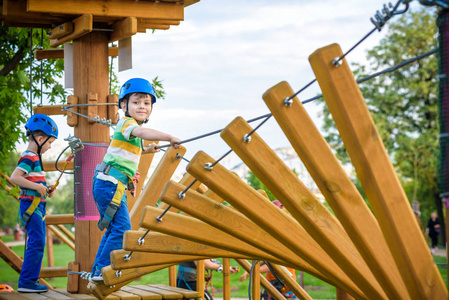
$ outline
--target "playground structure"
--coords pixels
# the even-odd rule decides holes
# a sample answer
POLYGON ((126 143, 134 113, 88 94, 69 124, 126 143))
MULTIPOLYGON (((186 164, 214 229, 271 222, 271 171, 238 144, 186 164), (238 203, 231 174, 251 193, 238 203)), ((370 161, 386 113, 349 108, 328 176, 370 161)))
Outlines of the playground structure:
MULTIPOLYGON (((416 221, 415 217, 352 73, 339 46, 335 44, 316 50, 309 60, 328 106, 371 206, 372 212, 345 172, 287 82, 282 82, 266 91, 262 97, 271 112, 261 124, 273 115, 332 208, 334 215, 312 194, 255 131, 246 121, 238 117, 221 131, 221 137, 288 210, 289 214, 276 208, 264 195, 256 191, 204 152, 197 153, 189 162, 186 175, 178 183, 170 180, 186 149, 168 149, 145 186, 140 183, 135 198, 128 194, 132 230, 125 234, 123 249, 111 253, 111 265, 102 270, 105 283, 86 287, 87 282, 71 274, 68 290, 80 294, 92 292, 96 297, 102 299, 122 288, 128 291, 136 289, 123 287, 140 276, 169 267, 170 285, 175 285, 175 265, 181 262, 223 256, 224 270, 229 269, 229 258, 235 258, 245 270, 250 271, 248 259, 269 261, 284 280, 291 278, 279 266, 288 266, 311 274, 335 286, 341 291, 358 299, 448 299, 448 293, 416 221), (222 205, 225 199, 232 207, 222 205), (161 204, 155 207, 160 198, 161 204)), ((29 22, 44 27, 55 22, 45 23, 45 16, 55 18, 53 14, 85 14, 71 19, 72 25, 68 25, 66 16, 62 24, 52 30, 52 47, 73 40, 73 60, 78 62, 74 74, 74 96, 69 96, 68 105, 76 105, 71 112, 62 106, 36 107, 35 112, 50 114, 67 114, 68 123, 75 128, 75 135, 84 142, 106 145, 109 141, 109 127, 94 120, 111 119, 113 124, 117 113, 116 106, 84 105, 89 104, 117 103, 116 95, 107 95, 107 43, 113 40, 129 39, 139 26, 161 25, 149 20, 139 21, 138 9, 147 9, 159 15, 153 19, 166 19, 168 24, 182 15, 178 10, 191 3, 135 1, 141 7, 123 11, 114 5, 124 1, 109 2, 97 1, 111 6, 106 14, 87 1, 75 11, 71 1, 29 1, 3 1, 4 11, 21 12, 29 22), (93 21, 112 22, 113 32, 93 31, 93 21), (40 24, 33 21, 36 15, 43 19, 40 24), (93 118, 80 118, 77 113, 93 118), (23 13, 24 3, 29 10, 23 13)), ((75 216, 65 216, 75 222, 75 262, 65 269, 75 271, 90 270, 100 237, 95 218, 87 202, 93 169, 105 152, 87 144, 84 150, 77 152, 74 165, 75 179, 82 184, 77 187, 75 201, 77 209, 75 216)), ((198 273, 198 294, 184 294, 184 298, 202 297, 204 274, 199 262, 198 273)), ((287 282, 299 299, 310 299, 306 292, 295 282, 287 282)), ((140 162, 139 171, 145 178, 153 156, 148 155, 140 162)), ((283 297, 261 278, 261 283, 277 300, 283 297)), ((6 25, 25 26, 13 22, 12 13, 1 16, 6 25)), ((259 279, 256 275, 253 284, 253 297, 258 300, 259 279)), ((55 51, 39 50, 35 56, 50 57, 55 51)), ((229 299, 229 274, 224 273, 227 283, 224 298, 229 299)))

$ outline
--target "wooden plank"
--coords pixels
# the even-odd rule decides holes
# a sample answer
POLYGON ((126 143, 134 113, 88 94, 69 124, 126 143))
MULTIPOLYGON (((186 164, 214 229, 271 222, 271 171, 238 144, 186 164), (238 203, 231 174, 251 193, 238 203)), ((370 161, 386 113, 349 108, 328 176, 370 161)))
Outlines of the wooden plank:
POLYGON ((228 257, 247 258, 250 256, 240 254, 233 251, 229 251, 210 246, 180 238, 156 232, 151 232, 144 238, 144 244, 139 245, 137 241, 142 235, 142 231, 129 231, 125 232, 123 244, 126 251, 137 251, 157 253, 165 253, 191 255, 203 255, 209 257, 228 257))
POLYGON ((111 268, 115 270, 127 269, 140 267, 147 266, 151 266, 165 264, 177 264, 183 262, 190 261, 207 258, 207 256, 197 255, 183 255, 181 254, 177 255, 165 253, 154 253, 140 252, 136 251, 131 254, 131 259, 126 261, 124 260, 124 256, 129 254, 129 251, 121 250, 116 250, 111 252, 111 268))
POLYGON ((128 291, 119 290, 114 292, 111 294, 120 298, 118 299, 135 300, 140 300, 141 298, 141 297, 135 294, 127 292, 128 291))
POLYGON ((179 293, 162 289, 154 287, 141 285, 136 285, 138 286, 134 286, 134 288, 152 292, 158 294, 162 296, 162 299, 183 299, 183 295, 179 293))
MULTIPOLYGON (((56 167, 55 166, 55 161, 42 161, 43 167, 46 172, 53 171, 57 171, 56 167)), ((63 169, 65 164, 65 160, 59 160, 57 165, 59 170, 61 170, 63 169)), ((73 170, 74 166, 74 164, 72 160, 71 162, 67 163, 66 170, 73 170)))
MULTIPOLYGON (((214 163, 214 159, 201 151, 192 158, 186 170, 201 181, 207 183, 208 187, 211 189, 271 235, 287 246, 293 251, 299 255, 301 252, 301 257, 326 277, 330 281, 335 285, 356 295, 360 298, 366 297, 362 291, 353 283, 351 278, 342 271, 335 262, 323 255, 316 255, 317 247, 305 246, 302 242, 301 232, 308 229, 301 226, 283 211, 277 208, 268 200, 248 185, 242 182, 240 178, 219 164, 215 165, 212 172, 205 169, 206 163, 214 163)), ((314 207, 312 203, 310 206, 304 206, 310 209, 314 207)), ((285 177, 275 172, 280 178, 285 177)), ((252 138, 251 145, 253 145, 254 136, 252 138)), ((282 265, 288 266, 288 264, 280 263, 282 265)), ((292 172, 289 168, 287 172, 292 172)), ((347 245, 342 245, 345 249, 347 245)), ((280 164, 284 164, 281 160, 280 164)), ((296 197, 300 197, 297 193, 296 197)))
MULTIPOLYGON (((81 37, 89 33, 93 30, 93 18, 92 14, 87 13, 73 20, 74 28, 73 32, 67 35, 57 39, 50 39, 50 46, 53 47, 57 47, 63 44, 71 41, 81 37)), ((28 5, 30 5, 30 2, 28 2, 28 5)))
POLYGON ((107 98, 107 103, 115 104, 117 105, 108 105, 107 112, 107 118, 109 121, 110 119, 112 124, 117 124, 118 118, 118 95, 112 94, 114 95, 108 95, 107 98))
POLYGON ((55 27, 50 31, 49 36, 52 39, 58 39, 70 34, 74 31, 74 23, 70 22, 66 22, 62 24, 55 27))
MULTIPOLYGON (((78 274, 67 274, 67 291, 71 293, 76 293, 78 292, 79 276, 78 274)), ((79 272, 79 264, 75 262, 69 262, 68 266, 68 270, 76 272, 79 272)))
POLYGON ((60 214, 58 215, 47 215, 46 218, 46 225, 50 225, 67 224, 74 224, 74 215, 72 214, 60 214))
POLYGON ((200 260, 196 261, 196 289, 199 294, 200 294, 202 299, 205 299, 204 295, 205 291, 205 279, 204 281, 205 275, 205 264, 204 260, 200 260))
POLYGON ((67 295, 62 294, 53 290, 50 290, 46 292, 41 294, 42 296, 47 297, 44 299, 54 299, 59 300, 57 299, 66 300, 73 299, 73 298, 67 295))
POLYGON ((139 220, 141 216, 142 210, 146 205, 154 206, 159 199, 159 197, 164 185, 172 176, 181 160, 176 155, 178 154, 182 156, 185 154, 186 150, 182 145, 178 150, 171 147, 168 148, 152 174, 139 197, 130 211, 130 214, 132 229, 135 230, 139 228, 139 220))
POLYGON ((416 220, 408 200, 403 190, 400 182, 358 86, 345 59, 340 67, 336 67, 331 63, 334 58, 344 55, 337 43, 315 51, 309 58, 329 109, 331 113, 369 201, 404 281, 409 290, 409 294, 421 299, 444 299, 448 297, 447 289, 432 258, 431 254, 416 220))
MULTIPOLYGON (((75 113, 78 113, 78 108, 77 106, 68 108, 74 112, 67 111, 67 124, 71 127, 77 126, 78 124, 78 115, 75 113)), ((77 105, 79 101, 78 97, 74 95, 69 95, 67 98, 67 106, 73 105, 77 105)))
POLYGON ((190 290, 176 287, 164 285, 162 284, 151 284, 148 286, 153 287, 154 287, 165 290, 172 291, 182 294, 184 298, 188 298, 186 299, 193 298, 198 298, 200 297, 200 293, 197 291, 190 290))
MULTIPOLYGON (((190 174, 186 172, 183 176, 179 182, 181 184, 184 186, 186 186, 184 188, 189 185, 191 184, 193 185, 189 188, 193 190, 194 190, 198 189, 201 185, 202 184, 201 182, 197 180, 195 182, 195 178, 190 174)), ((162 201, 157 208, 165 210, 168 206, 168 204, 164 202, 163 201, 161 196, 161 201, 162 201)), ((170 209, 170 211, 177 212, 179 209, 175 207, 177 206, 172 206, 170 209)))
POLYGON ((5 300, 23 300, 27 298, 22 297, 21 294, 16 291, 12 292, 0 292, 0 299, 5 300))
MULTIPOLYGON (((57 235, 59 239, 60 239, 73 250, 75 250, 75 246, 73 242, 71 241, 64 235, 58 230, 56 228, 54 225, 48 225, 47 228, 57 235)), ((45 277, 52 277, 50 276, 42 276, 45 277)))
MULTIPOLYGON (((298 268, 297 264, 293 265, 263 251, 227 233, 197 219, 170 212, 167 212, 164 218, 168 218, 160 223, 155 221, 155 217, 163 211, 153 207, 148 206, 144 208, 141 221, 141 226, 148 229, 176 236, 226 250, 240 253, 249 257, 264 258, 266 260, 298 268)), ((131 230, 126 233, 131 233, 131 230)))
POLYGON ((147 29, 158 30, 168 30, 170 27, 170 25, 162 25, 143 23, 138 23, 137 26, 137 31, 140 32, 146 32, 147 29))
MULTIPOLYGON (((274 299, 279 300, 285 300, 285 298, 265 277, 261 276, 260 277, 260 273, 254 273, 254 275, 252 276, 259 278, 260 283, 263 287, 274 299)), ((236 259, 237 263, 247 272, 250 273, 251 269, 251 263, 246 260, 240 259, 236 259)), ((261 298, 256 298, 259 299, 261 298)))
POLYGON ((274 264, 273 264, 271 265, 277 276, 282 280, 283 280, 285 284, 289 287, 291 291, 301 299, 308 300, 312 300, 312 299, 302 287, 297 283, 295 275, 293 278, 292 275, 288 270, 284 267, 274 264))
POLYGON ((111 43, 125 38, 131 37, 131 36, 136 34, 137 32, 137 19, 134 17, 129 17, 119 21, 118 21, 113 24, 112 23, 112 28, 114 31, 110 34, 109 38, 109 42, 111 43))
MULTIPOLYGON (((153 159, 155 154, 155 153, 144 154, 140 159, 138 169, 140 173, 140 180, 137 184, 136 190, 136 194, 135 198, 127 189, 126 191, 128 206, 128 210, 131 211, 134 206, 135 202, 139 199, 146 178, 153 159)), ((154 141, 144 141, 144 146, 148 146, 149 144, 153 142, 154 141)), ((159 143, 156 140, 155 143, 159 143)))
POLYGON ((63 105, 40 105, 33 107, 34 114, 40 113, 48 115, 65 115, 66 113, 66 112, 62 110, 63 105))
MULTIPOLYGON (((228 258, 223 258, 223 265, 222 263, 223 271, 223 300, 230 300, 231 296, 231 290, 230 273, 229 271, 231 266, 230 263, 230 259, 228 258)), ((258 297, 254 296, 254 299, 260 299, 260 294, 258 297)), ((260 292, 260 282, 258 285, 259 289, 259 294, 260 292)))
POLYGON ((169 277, 169 285, 173 287, 176 287, 177 285, 176 278, 177 280, 177 270, 175 265, 168 267, 169 277))
MULTIPOLYGON (((324 279, 323 275, 308 263, 303 260, 300 254, 298 255, 288 247, 280 242, 242 214, 234 209, 218 203, 196 192, 189 190, 185 193, 185 198, 180 201, 177 195, 185 189, 183 185, 170 181, 166 185, 161 195, 162 200, 178 208, 192 216, 219 229, 268 253, 281 259, 297 266, 297 268, 315 276, 324 279)), ((314 251, 315 255, 321 257, 327 257, 327 260, 331 260, 303 228, 298 234, 301 244, 314 251)))
POLYGON ((88 92, 87 95, 87 104, 89 104, 89 106, 87 106, 87 115, 91 118, 87 119, 88 123, 92 124, 96 123, 94 119, 97 117, 99 117, 98 107, 96 104, 100 103, 99 102, 98 94, 95 92, 88 92))
POLYGON ((22 267, 23 261, 17 254, 0 239, 0 257, 19 274, 22 267))
MULTIPOLYGON (((293 172, 261 138, 255 131, 251 136, 251 141, 248 143, 243 140, 244 135, 253 130, 243 118, 237 117, 221 133, 222 137, 234 151, 245 163, 261 181, 282 203, 289 212, 320 245, 323 249, 369 298, 378 299, 386 299, 386 295, 355 247, 339 222, 331 213, 298 178, 293 172)), ((248 203, 233 203, 237 208, 241 207, 245 210, 250 208, 248 203)), ((272 218, 265 213, 265 222, 277 222, 277 217, 272 218)), ((264 199, 265 201, 260 201, 261 208, 272 204, 264 199)), ((283 232, 285 243, 293 238, 283 232)), ((252 205, 258 205, 259 201, 252 205)))
MULTIPOLYGON (((38 60, 49 59, 63 59, 64 57, 64 49, 56 48, 58 49, 36 49, 34 52, 34 58, 38 60)), ((118 47, 116 46, 114 47, 109 47, 108 50, 108 56, 113 57, 117 57, 118 55, 118 47)))
POLYGON ((36 28, 52 28, 52 24, 59 24, 64 22, 65 18, 58 16, 53 16, 49 14, 45 13, 41 13, 31 12, 27 11, 26 5, 27 5, 26 1, 2 0, 2 20, 4 24, 17 25, 14 27, 35 27, 31 25, 34 24, 36 28))
POLYGON ((57 59, 64 58, 64 49, 36 49, 34 52, 34 58, 38 60, 49 59, 57 59))
POLYGON ((376 219, 355 186, 350 179, 313 122, 296 96, 290 106, 281 105, 286 98, 295 94, 287 82, 281 82, 264 93, 263 98, 285 134, 323 194, 335 214, 375 276, 389 297, 395 299, 403 298, 408 292, 398 270, 376 219))
POLYGON ((96 284, 88 283, 87 288, 97 299, 105 299, 107 296, 107 300, 111 300, 120 299, 119 297, 112 295, 112 293, 120 289, 124 286, 132 282, 134 280, 130 280, 117 284, 114 286, 105 285, 104 283, 100 283, 96 284))
POLYGON ((133 294, 138 295, 140 296, 142 300, 161 300, 162 298, 163 297, 159 294, 135 288, 131 286, 126 286, 122 288, 122 290, 133 294))
POLYGON ((252 284, 251 289, 252 297, 255 299, 260 299, 260 277, 261 279, 260 272, 260 262, 258 261, 257 260, 255 264, 253 260, 253 278, 251 278, 252 282, 250 283, 252 284), (254 274, 257 274, 255 277, 254 274))
POLYGON ((27 9, 31 12, 40 12, 62 14, 91 14, 95 16, 120 17, 128 17, 147 18, 150 16, 155 19, 184 20, 184 6, 174 3, 175 4, 170 3, 141 1, 113 1, 102 0, 93 2, 88 0, 27 0, 27 9))
MULTIPOLYGON (((55 289, 54 291, 58 292, 59 293, 70 297, 73 299, 93 300, 97 299, 97 298, 90 294, 80 294, 72 293, 68 291, 65 289, 55 289)), ((75 275, 78 276, 80 275, 75 275)))
POLYGON ((105 284, 111 286, 124 282, 131 280, 134 280, 142 276, 168 267, 173 264, 163 264, 165 265, 148 266, 136 268, 119 270, 119 271, 113 269, 109 266, 102 268, 102 273, 105 284))
POLYGON ((175 26, 180 25, 180 21, 178 20, 164 20, 146 19, 139 19, 141 18, 137 19, 138 23, 145 24, 162 25, 173 25, 175 26))
POLYGON ((62 277, 67 277, 67 275, 68 267, 64 266, 51 266, 47 267, 42 267, 39 276, 39 278, 43 278, 62 277))

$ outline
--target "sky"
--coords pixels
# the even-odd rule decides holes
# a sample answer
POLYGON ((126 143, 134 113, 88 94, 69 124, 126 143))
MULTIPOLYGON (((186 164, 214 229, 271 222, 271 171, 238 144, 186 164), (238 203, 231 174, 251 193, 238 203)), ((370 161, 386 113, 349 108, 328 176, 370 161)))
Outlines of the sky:
MULTIPOLYGON (((165 100, 159 99, 155 105, 149 123, 145 126, 169 133, 184 140, 223 128, 238 116, 250 119, 269 113, 262 99, 262 94, 268 89, 285 79, 296 92, 315 78, 307 58, 316 50, 333 43, 339 43, 344 53, 375 27, 369 19, 388 2, 377 0, 325 0, 321 1, 291 0, 270 1, 264 0, 243 0, 235 1, 202 0, 197 3, 185 8, 184 20, 177 26, 172 26, 169 30, 143 33, 133 36, 133 69, 117 73, 121 84, 133 77, 142 77, 150 80, 157 76, 162 81, 166 95, 165 100)), ((218 135, 184 144, 187 149, 186 159, 191 159, 197 151, 202 150, 215 158, 219 158, 230 149, 218 135)), ((258 133, 273 149, 290 146, 273 117, 259 129, 258 133)), ((375 46, 388 30, 388 24, 379 32, 375 32, 347 57, 348 63, 365 62, 366 50, 375 46)), ((298 96, 302 101, 321 93, 317 82, 298 96)), ((319 108, 313 103, 304 106, 320 128, 319 108)), ((63 126, 61 133, 65 138, 70 130, 63 126)))

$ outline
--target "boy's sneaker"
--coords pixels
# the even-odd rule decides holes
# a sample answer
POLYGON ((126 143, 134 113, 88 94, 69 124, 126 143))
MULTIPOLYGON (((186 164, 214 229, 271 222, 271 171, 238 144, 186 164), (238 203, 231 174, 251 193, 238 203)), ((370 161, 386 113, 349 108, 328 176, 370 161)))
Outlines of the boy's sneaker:
POLYGON ((101 272, 96 272, 90 277, 89 278, 89 282, 90 282, 95 284, 103 282, 103 278, 101 272))
POLYGON ((27 293, 39 293, 46 292, 48 291, 48 287, 44 285, 40 285, 39 283, 35 282, 34 283, 22 284, 19 285, 18 292, 27 293))

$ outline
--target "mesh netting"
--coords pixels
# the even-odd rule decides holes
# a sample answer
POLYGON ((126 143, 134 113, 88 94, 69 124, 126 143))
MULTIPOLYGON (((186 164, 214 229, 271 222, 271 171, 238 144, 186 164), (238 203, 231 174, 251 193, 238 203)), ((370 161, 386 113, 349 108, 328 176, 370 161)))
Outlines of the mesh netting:
MULTIPOLYGON (((90 145, 84 145, 84 149, 76 153, 75 166, 75 220, 82 221, 99 220, 99 214, 93 199, 92 192, 92 187, 94 172, 97 164, 101 163, 105 154, 106 154, 107 148, 103 147, 98 147, 90 145)), ((108 143, 96 143, 99 145, 108 145, 108 143)))
POLYGON ((448 116, 449 110, 449 60, 448 56, 449 50, 449 11, 444 10, 438 15, 437 23, 439 30, 439 70, 440 78, 438 103, 439 107, 440 139, 440 150, 439 173, 439 182, 441 195, 446 197, 449 193, 449 164, 448 160, 449 156, 449 120, 448 116))

